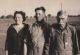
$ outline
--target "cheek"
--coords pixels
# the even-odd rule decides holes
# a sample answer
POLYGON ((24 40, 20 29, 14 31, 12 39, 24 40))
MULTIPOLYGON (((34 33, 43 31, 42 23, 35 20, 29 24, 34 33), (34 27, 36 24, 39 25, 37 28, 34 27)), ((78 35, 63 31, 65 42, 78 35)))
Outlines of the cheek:
POLYGON ((67 20, 65 18, 64 23, 67 23, 67 20))
POLYGON ((21 18, 20 18, 16 21, 21 22, 24 20, 21 18))
POLYGON ((23 18, 19 19, 22 21, 23 21, 23 18))

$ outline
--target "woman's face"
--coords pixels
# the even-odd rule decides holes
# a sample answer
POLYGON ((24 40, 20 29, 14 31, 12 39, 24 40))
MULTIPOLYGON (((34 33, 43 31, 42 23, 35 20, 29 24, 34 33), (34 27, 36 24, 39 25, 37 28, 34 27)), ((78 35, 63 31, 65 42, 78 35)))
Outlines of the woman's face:
POLYGON ((16 24, 22 24, 23 20, 23 18, 21 14, 16 14, 16 17, 15 18, 16 24))

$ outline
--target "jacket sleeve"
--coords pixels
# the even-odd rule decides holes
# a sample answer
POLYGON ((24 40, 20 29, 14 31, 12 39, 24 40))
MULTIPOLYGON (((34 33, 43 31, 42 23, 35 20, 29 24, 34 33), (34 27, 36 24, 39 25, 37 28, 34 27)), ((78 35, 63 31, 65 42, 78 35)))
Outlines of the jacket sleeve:
POLYGON ((11 31, 11 27, 9 27, 7 31, 7 34, 5 44, 5 50, 8 50, 8 42, 10 38, 9 39, 11 31))
POLYGON ((26 33, 27 37, 26 40, 27 43, 26 43, 29 48, 31 48, 33 46, 32 41, 31 34, 29 29, 29 25, 27 25, 27 26, 26 30, 27 28, 26 33))
POLYGON ((43 35, 47 36, 45 38, 44 48, 43 55, 49 55, 49 51, 50 41, 50 26, 48 25, 46 29, 46 33, 45 31, 46 34, 43 35))
POLYGON ((73 50, 74 54, 78 54, 79 50, 79 46, 78 39, 77 32, 75 28, 76 27, 73 27, 73 31, 71 32, 73 32, 72 36, 73 46, 73 50))
POLYGON ((56 44, 55 40, 56 42, 55 38, 56 40, 55 35, 55 31, 53 27, 51 27, 50 39, 50 44, 49 51, 49 55, 52 55, 52 52, 56 51, 54 50, 55 46, 55 42, 56 44))

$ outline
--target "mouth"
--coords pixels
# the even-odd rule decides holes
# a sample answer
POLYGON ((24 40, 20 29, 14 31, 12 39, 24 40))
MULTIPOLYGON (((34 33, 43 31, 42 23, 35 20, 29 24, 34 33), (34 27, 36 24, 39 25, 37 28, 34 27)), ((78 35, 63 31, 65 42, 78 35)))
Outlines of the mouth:
POLYGON ((61 29, 64 29, 65 26, 63 24, 59 24, 61 29))

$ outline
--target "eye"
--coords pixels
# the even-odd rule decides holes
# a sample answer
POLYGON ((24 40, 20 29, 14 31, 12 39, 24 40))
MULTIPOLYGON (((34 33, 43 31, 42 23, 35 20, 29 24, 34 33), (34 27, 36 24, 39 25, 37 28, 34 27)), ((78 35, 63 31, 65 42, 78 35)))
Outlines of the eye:
POLYGON ((18 18, 20 17, 15 17, 18 18))
POLYGON ((40 15, 40 13, 37 14, 40 15))
POLYGON ((64 20, 64 18, 61 18, 61 20, 64 20))

